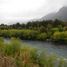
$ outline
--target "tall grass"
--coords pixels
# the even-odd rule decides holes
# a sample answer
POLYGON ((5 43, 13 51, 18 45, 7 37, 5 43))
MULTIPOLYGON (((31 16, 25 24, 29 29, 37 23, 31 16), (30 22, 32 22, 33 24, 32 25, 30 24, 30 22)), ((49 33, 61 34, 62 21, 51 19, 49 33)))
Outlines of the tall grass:
POLYGON ((43 52, 39 53, 37 49, 29 47, 23 46, 25 47, 22 46, 19 40, 19 39, 12 38, 10 42, 11 43, 4 43, 3 38, 0 38, 0 67, 67 67, 67 60, 65 59, 60 59, 62 58, 57 59, 59 58, 54 55, 47 55, 47 54, 43 52))

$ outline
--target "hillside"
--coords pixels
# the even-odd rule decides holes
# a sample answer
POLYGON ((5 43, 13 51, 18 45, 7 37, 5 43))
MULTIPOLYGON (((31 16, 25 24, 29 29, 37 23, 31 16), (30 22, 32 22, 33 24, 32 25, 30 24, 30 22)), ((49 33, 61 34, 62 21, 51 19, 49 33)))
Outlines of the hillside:
POLYGON ((57 19, 65 21, 67 21, 67 7, 63 7, 56 13, 51 13, 41 18, 43 20, 53 20, 57 19))

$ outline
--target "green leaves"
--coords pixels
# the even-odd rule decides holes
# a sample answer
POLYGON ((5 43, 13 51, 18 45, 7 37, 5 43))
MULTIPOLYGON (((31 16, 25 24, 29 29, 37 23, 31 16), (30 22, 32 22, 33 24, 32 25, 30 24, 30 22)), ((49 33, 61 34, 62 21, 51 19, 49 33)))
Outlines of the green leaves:
POLYGON ((40 33, 42 34, 37 35, 37 39, 43 41, 45 41, 47 38, 47 34, 45 33, 40 33))
POLYGON ((21 44, 19 40, 17 39, 11 39, 11 42, 9 44, 5 45, 4 52, 6 55, 12 55, 13 56, 19 53, 20 53, 21 48, 21 44))
POLYGON ((63 31, 65 32, 56 32, 52 35, 52 39, 55 41, 60 41, 58 42, 63 41, 65 42, 63 43, 67 43, 67 31, 63 31))

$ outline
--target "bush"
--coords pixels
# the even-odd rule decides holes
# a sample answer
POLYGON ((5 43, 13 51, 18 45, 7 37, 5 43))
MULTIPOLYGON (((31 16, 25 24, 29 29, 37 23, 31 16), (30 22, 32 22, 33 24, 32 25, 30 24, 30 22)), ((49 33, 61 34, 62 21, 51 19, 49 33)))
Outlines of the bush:
POLYGON ((52 35, 52 39, 55 41, 62 41, 67 42, 67 31, 63 31, 65 32, 56 32, 52 35))
POLYGON ((5 55, 10 55, 15 56, 15 55, 20 53, 21 45, 19 41, 20 40, 12 39, 10 43, 5 46, 4 51, 5 55))
POLYGON ((12 29, 10 30, 0 30, 0 36, 2 37, 9 38, 14 37, 24 39, 32 40, 36 40, 36 37, 39 33, 40 35, 40 32, 33 30, 27 30, 29 29, 23 30, 19 30, 13 29, 15 30, 12 29))
POLYGON ((47 34, 46 33, 42 33, 37 36, 37 40, 45 41, 47 38, 47 34))

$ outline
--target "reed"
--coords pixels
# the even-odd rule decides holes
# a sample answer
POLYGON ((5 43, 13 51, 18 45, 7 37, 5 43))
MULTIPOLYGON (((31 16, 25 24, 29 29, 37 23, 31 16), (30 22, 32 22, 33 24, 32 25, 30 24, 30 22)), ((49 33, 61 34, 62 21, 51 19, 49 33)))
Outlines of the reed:
POLYGON ((26 46, 23 47, 21 44, 22 43, 18 40, 20 39, 12 38, 10 42, 11 43, 4 43, 3 38, 0 38, 0 51, 1 49, 0 54, 0 67, 67 67, 67 60, 59 58, 59 61, 57 56, 56 58, 56 55, 48 55, 44 52, 38 52, 40 51, 35 48, 30 47, 26 46))

